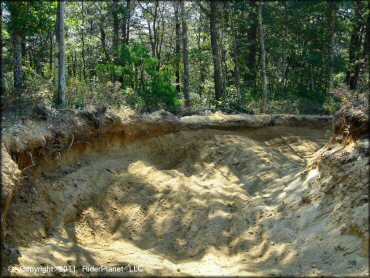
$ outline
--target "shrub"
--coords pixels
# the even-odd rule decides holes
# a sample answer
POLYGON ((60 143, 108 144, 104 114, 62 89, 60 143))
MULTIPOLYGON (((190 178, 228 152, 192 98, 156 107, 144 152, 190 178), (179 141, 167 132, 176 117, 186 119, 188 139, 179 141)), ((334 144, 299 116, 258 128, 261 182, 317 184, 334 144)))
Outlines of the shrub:
POLYGON ((153 75, 153 79, 150 83, 149 88, 142 93, 142 96, 148 111, 152 111, 164 108, 170 111, 173 111, 181 105, 181 103, 178 98, 176 88, 170 83, 170 74, 167 72, 157 72, 153 75))

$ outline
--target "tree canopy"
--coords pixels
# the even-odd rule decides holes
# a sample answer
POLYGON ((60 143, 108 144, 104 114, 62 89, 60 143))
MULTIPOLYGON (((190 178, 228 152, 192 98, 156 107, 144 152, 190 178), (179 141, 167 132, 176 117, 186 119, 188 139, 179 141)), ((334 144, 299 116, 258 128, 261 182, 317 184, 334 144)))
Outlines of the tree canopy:
MULTIPOLYGON (((162 108, 177 112, 205 109, 219 109, 242 112, 329 113, 336 109, 337 100, 332 93, 338 88, 345 86, 354 92, 365 93, 369 92, 368 60, 369 54, 369 1, 288 1, 278 2, 245 0, 221 1, 147 1, 127 0, 85 1, 65 1, 64 23, 66 103, 69 107, 81 108, 89 104, 104 104, 112 106, 129 105, 141 111, 152 111, 162 108)), ((60 50, 57 38, 57 20, 58 2, 44 1, 3 1, 2 6, 2 45, 1 82, 4 93, 2 105, 7 106, 17 102, 55 104, 57 54, 60 50)))

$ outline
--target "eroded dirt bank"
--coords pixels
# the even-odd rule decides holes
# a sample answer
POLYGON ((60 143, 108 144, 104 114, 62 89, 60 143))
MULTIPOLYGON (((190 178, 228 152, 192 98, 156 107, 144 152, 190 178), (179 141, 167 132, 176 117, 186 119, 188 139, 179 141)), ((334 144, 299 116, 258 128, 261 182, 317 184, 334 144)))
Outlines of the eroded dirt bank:
MULTIPOLYGON (((32 130, 22 127, 5 137, 4 145, 18 163, 5 162, 9 173, 2 174, 11 180, 20 175, 9 166, 25 169, 8 214, 8 232, 4 271, 7 265, 14 265, 11 274, 26 275, 21 266, 46 266, 69 265, 76 266, 76 272, 70 271, 68 275, 99 275, 82 271, 82 266, 144 266, 144 275, 312 275, 364 275, 368 274, 367 242, 366 175, 369 167, 366 160, 368 139, 360 139, 346 146, 338 144, 324 146, 330 137, 330 119, 326 117, 212 115, 185 117, 180 120, 163 111, 138 119, 136 115, 123 115, 120 120, 109 115, 93 112, 82 117, 72 117, 57 127, 49 127, 49 121, 35 123, 32 130), (347 148, 357 149, 345 163, 333 158, 342 157, 347 148), (346 194, 348 183, 353 183, 352 194, 346 194)), ((116 273, 120 276, 134 273, 116 273)))

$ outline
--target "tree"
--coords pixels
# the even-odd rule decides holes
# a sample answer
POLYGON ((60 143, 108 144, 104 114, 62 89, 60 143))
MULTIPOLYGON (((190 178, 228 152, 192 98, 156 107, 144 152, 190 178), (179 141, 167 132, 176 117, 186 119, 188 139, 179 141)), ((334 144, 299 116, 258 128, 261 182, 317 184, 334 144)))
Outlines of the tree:
MULTIPOLYGON (((233 52, 232 58, 234 66, 233 79, 235 80, 233 81, 237 95, 238 104, 240 109, 242 104, 241 103, 241 92, 240 79, 239 48, 238 50, 239 44, 239 36, 237 28, 231 28, 232 30, 231 37, 232 35, 232 54, 233 52)), ((230 16, 230 22, 231 26, 237 26, 236 21, 235 23, 236 19, 240 16, 238 10, 234 5, 234 10, 233 8, 232 13, 230 16)))
POLYGON ((360 68, 359 64, 360 54, 360 48, 358 47, 361 43, 361 37, 364 25, 364 22, 362 21, 361 14, 360 3, 356 2, 354 6, 355 18, 354 16, 353 22, 350 40, 349 47, 349 57, 350 69, 347 73, 346 78, 348 85, 353 91, 357 88, 357 84, 360 68))
POLYGON ((176 1, 174 5, 175 13, 175 65, 176 85, 176 89, 179 94, 180 92, 180 39, 180 29, 179 10, 178 4, 176 1))
POLYGON ((367 89, 368 93, 370 90, 370 86, 369 69, 369 48, 370 44, 369 40, 370 40, 369 36, 370 30, 370 1, 366 2, 368 3, 367 11, 366 28, 365 37, 363 47, 363 57, 364 65, 365 79, 365 83, 367 78, 367 89))
POLYGON ((113 24, 113 55, 115 63, 118 64, 118 60, 119 44, 119 28, 118 5, 118 0, 113 0, 112 10, 113 24))
POLYGON ((217 2, 211 0, 210 3, 210 25, 211 43, 213 58, 214 75, 215 97, 216 101, 220 100, 223 97, 222 86, 221 72, 220 65, 219 48, 218 43, 217 20, 217 2))
POLYGON ((13 52, 14 74, 14 88, 18 91, 23 88, 24 78, 23 68, 22 63, 22 56, 23 58, 22 49, 22 37, 24 33, 21 28, 22 28, 21 24, 24 23, 24 19, 26 15, 27 8, 25 3, 7 2, 8 6, 8 9, 10 13, 10 26, 13 45, 13 52))
POLYGON ((288 37, 287 39, 288 33, 288 3, 286 0, 284 3, 284 37, 283 35, 282 58, 281 77, 281 95, 284 100, 285 96, 286 82, 287 76, 287 67, 286 63, 287 53, 287 43, 288 37))
POLYGON ((81 32, 82 50, 83 72, 83 79, 86 80, 86 71, 85 46, 85 37, 84 33, 85 23, 85 15, 84 6, 84 2, 85 1, 81 0, 81 11, 82 19, 81 28, 81 32))
POLYGON ((55 62, 56 68, 56 104, 61 107, 66 106, 66 96, 65 92, 66 88, 65 61, 65 28, 64 24, 65 8, 65 1, 59 0, 57 9, 56 30, 56 64, 55 62))
MULTIPOLYGON (((5 92, 5 75, 4 66, 3 47, 4 43, 3 42, 3 36, 1 33, 0 42, 0 90, 3 92, 5 92)), ((0 6, 0 29, 2 33, 3 27, 3 4, 1 1, 0 6)))
POLYGON ((328 89, 329 93, 331 93, 333 88, 333 77, 334 65, 335 45, 335 35, 336 15, 336 8, 335 3, 330 3, 330 50, 329 69, 329 82, 328 89))
POLYGON ((184 74, 184 95, 185 103, 186 107, 190 107, 190 87, 189 83, 190 75, 189 58, 188 49, 188 42, 187 25, 187 21, 185 13, 185 9, 184 0, 181 0, 180 5, 181 12, 182 26, 182 32, 183 50, 183 54, 184 74))
POLYGON ((245 79, 249 86, 254 85, 256 77, 256 63, 257 41, 257 21, 258 17, 256 11, 256 7, 255 2, 254 0, 250 0, 250 17, 252 22, 249 28, 247 38, 248 36, 248 48, 247 69, 248 67, 247 73, 245 79))
MULTIPOLYGON (((65 29, 66 95, 70 106, 81 106, 74 103, 103 102, 102 96, 118 95, 114 103, 124 103, 121 98, 135 107, 149 111, 170 103, 175 107, 176 99, 180 95, 185 99, 184 106, 190 103, 194 109, 216 108, 246 111, 265 110, 268 100, 282 102, 275 107, 290 109, 292 102, 303 113, 324 113, 323 103, 330 102, 332 97, 328 92, 334 91, 341 82, 345 82, 354 90, 360 92, 366 91, 368 58, 369 24, 368 3, 359 1, 344 1, 333 3, 326 1, 290 1, 282 3, 264 1, 260 3, 254 0, 221 2, 216 0, 174 1, 170 2, 155 0, 148 1, 114 0, 89 2, 90 1, 65 1, 65 29), (114 93, 100 92, 110 80, 117 88, 114 93), (165 97, 167 88, 172 93, 165 97), (254 107, 258 102, 264 107, 254 107)), ((3 68, 6 91, 13 94, 9 99, 13 101, 36 97, 42 90, 36 90, 36 85, 48 88, 48 95, 52 95, 51 86, 61 78, 53 69, 61 66, 56 56, 60 51, 59 43, 54 42, 57 2, 41 1, 3 1, 3 68), (8 79, 14 77, 14 87, 8 79)))
POLYGON ((267 82, 266 61, 266 54, 264 36, 263 26, 262 11, 262 1, 259 1, 258 7, 259 31, 260 42, 261 52, 261 62, 262 66, 263 82, 262 105, 261 103, 261 113, 265 113, 267 104, 267 100, 268 92, 267 82))
POLYGON ((122 5, 122 23, 121 25, 122 35, 121 42, 122 40, 122 45, 127 45, 129 41, 130 33, 131 13, 132 6, 131 1, 132 0, 126 0, 126 5, 124 6, 122 5))

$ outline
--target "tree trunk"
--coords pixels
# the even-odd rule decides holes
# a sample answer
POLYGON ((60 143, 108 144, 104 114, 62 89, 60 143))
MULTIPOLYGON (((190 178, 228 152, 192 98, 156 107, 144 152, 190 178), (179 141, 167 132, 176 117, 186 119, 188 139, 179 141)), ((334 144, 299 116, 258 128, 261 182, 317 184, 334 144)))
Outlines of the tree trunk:
MULTIPOLYGON (((366 55, 368 60, 370 41, 369 42, 370 31, 370 14, 368 11, 367 15, 366 24, 365 38, 363 46, 363 54, 364 58, 366 55)), ((370 1, 367 1, 368 5, 367 10, 370 11, 370 1)))
POLYGON ((238 98, 239 105, 241 104, 240 79, 240 75, 238 57, 238 43, 237 45, 235 30, 233 35, 234 53, 233 57, 234 67, 234 83, 236 91, 238 98))
POLYGON ((83 70, 83 79, 86 80, 86 70, 85 53, 85 48, 84 31, 85 24, 84 7, 84 1, 82 0, 81 3, 82 20, 81 33, 82 48, 82 52, 83 70))
MULTIPOLYGON (((40 72, 42 76, 43 78, 44 76, 45 72, 44 74, 45 69, 44 64, 45 66, 45 48, 42 48, 41 51, 41 57, 42 57, 41 59, 40 72)), ((44 41, 43 39, 44 46, 45 45, 47 45, 47 36, 44 41)))
POLYGON ((226 14, 225 7, 225 3, 227 2, 222 2, 222 10, 219 14, 222 20, 221 22, 220 35, 220 45, 219 45, 221 57, 220 58, 220 67, 222 82, 222 91, 226 93, 226 87, 228 83, 227 76, 226 56, 226 48, 225 43, 223 43, 225 40, 225 12, 226 14))
POLYGON ((121 37, 122 44, 127 44, 129 40, 129 31, 130 25, 131 7, 131 0, 126 0, 126 5, 122 13, 122 18, 123 18, 121 27, 122 33, 122 39, 121 37))
POLYGON ((159 25, 157 30, 158 36, 157 34, 158 38, 157 43, 158 41, 156 54, 157 56, 158 62, 157 67, 157 71, 159 71, 161 66, 161 57, 163 42, 164 39, 165 21, 162 13, 161 27, 162 27, 161 29, 159 25), (159 38, 159 34, 161 34, 160 39, 159 38))
POLYGON ((60 0, 58 3, 57 15, 56 32, 56 48, 57 52, 56 67, 56 90, 57 94, 56 99, 56 104, 62 107, 66 105, 66 99, 65 90, 66 86, 65 65, 65 33, 64 22, 65 2, 60 0))
POLYGON ((282 58, 281 85, 281 95, 283 99, 285 99, 285 95, 286 79, 287 78, 286 73, 287 65, 286 67, 287 47, 287 38, 288 32, 287 34, 288 28, 288 6, 287 8, 288 3, 286 0, 284 3, 284 28, 283 48, 282 49, 283 51, 282 58))
POLYGON ((118 0, 113 0, 112 14, 113 18, 113 54, 115 63, 118 64, 119 40, 119 27, 118 8, 118 0))
MULTIPOLYGON (((362 56, 364 62, 363 63, 363 68, 362 70, 364 75, 365 82, 367 82, 368 83, 364 85, 367 86, 367 90, 369 93, 370 89, 370 85, 369 70, 369 43, 370 23, 370 13, 368 12, 367 14, 366 25, 365 36, 363 45, 362 56)), ((368 1, 368 11, 370 10, 370 1, 368 1)))
POLYGON ((100 36, 102 44, 103 52, 104 52, 105 60, 104 62, 106 63, 110 61, 110 57, 108 51, 107 52, 106 41, 106 35, 103 24, 103 20, 101 19, 99 26, 100 32, 100 36))
POLYGON ((184 95, 185 103, 186 107, 190 107, 190 74, 189 59, 188 48, 187 21, 185 13, 185 9, 184 0, 181 0, 180 5, 181 10, 182 26, 182 32, 183 52, 184 76, 184 95))
POLYGON ((51 31, 50 32, 50 44, 49 59, 49 68, 50 76, 52 76, 52 72, 53 68, 52 65, 53 61, 52 63, 53 59, 53 35, 51 31))
MULTIPOLYGON (((4 68, 3 49, 3 39, 1 36, 0 43, 1 41, 0 48, 0 88, 1 92, 5 93, 5 77, 4 68)), ((0 30, 4 30, 2 29, 3 25, 3 6, 4 5, 0 4, 0 30)))
POLYGON ((72 57, 73 63, 73 77, 76 78, 77 76, 77 55, 76 51, 74 54, 73 52, 71 53, 73 58, 72 57))
POLYGON ((222 88, 222 81, 221 77, 220 64, 219 49, 218 45, 217 26, 216 28, 217 20, 217 2, 211 0, 210 3, 210 9, 211 7, 210 16, 210 24, 211 44, 213 57, 214 73, 215 95, 216 102, 217 101, 221 99, 223 95, 222 88))
POLYGON ((334 60, 335 52, 334 54, 335 44, 335 34, 336 16, 336 12, 335 3, 330 3, 330 46, 329 73, 328 91, 331 93, 333 89, 333 76, 334 64, 334 60))
POLYGON ((261 113, 265 113, 266 109, 267 103, 268 90, 267 83, 266 62, 266 54, 264 38, 263 24, 262 17, 262 3, 263 2, 259 1, 258 9, 259 27, 260 42, 261 52, 262 73, 263 75, 263 91, 262 98, 261 113))
POLYGON ((359 73, 359 55, 358 46, 360 45, 361 41, 360 32, 362 23, 360 22, 361 14, 361 13, 355 1, 355 21, 351 34, 349 48, 349 58, 350 68, 346 75, 346 80, 350 89, 355 90, 356 90, 357 86, 357 82, 359 73))
POLYGON ((21 36, 17 34, 13 34, 14 54, 14 86, 17 91, 21 89, 23 86, 24 79, 24 75, 22 65, 22 40, 21 36))
MULTIPOLYGON (((237 32, 236 28, 232 28, 232 35, 233 51, 234 75, 234 84, 236 91, 238 100, 238 104, 241 106, 240 78, 239 61, 239 55, 237 39, 237 32)), ((233 20, 232 24, 235 26, 235 22, 233 20)))
POLYGON ((178 6, 178 3, 175 2, 175 30, 176 38, 175 55, 176 55, 175 59, 176 59, 175 64, 176 70, 175 68, 176 82, 176 89, 179 94, 180 92, 180 26, 178 6))
POLYGON ((256 63, 257 41, 257 14, 255 10, 256 9, 254 1, 250 1, 252 23, 248 31, 248 49, 247 66, 248 70, 246 74, 245 79, 249 86, 250 85, 255 84, 256 76, 256 63))
MULTIPOLYGON (((204 63, 203 59, 200 56, 199 61, 199 67, 200 71, 199 82, 198 93, 200 97, 202 97, 202 93, 204 89, 205 76, 205 72, 204 63)), ((201 41, 203 41, 204 37, 202 40, 202 14, 200 13, 198 28, 198 50, 200 54, 202 52, 201 41)))
POLYGON ((126 44, 129 43, 130 28, 131 18, 131 0, 127 0, 126 3, 127 12, 126 27, 126 44))

